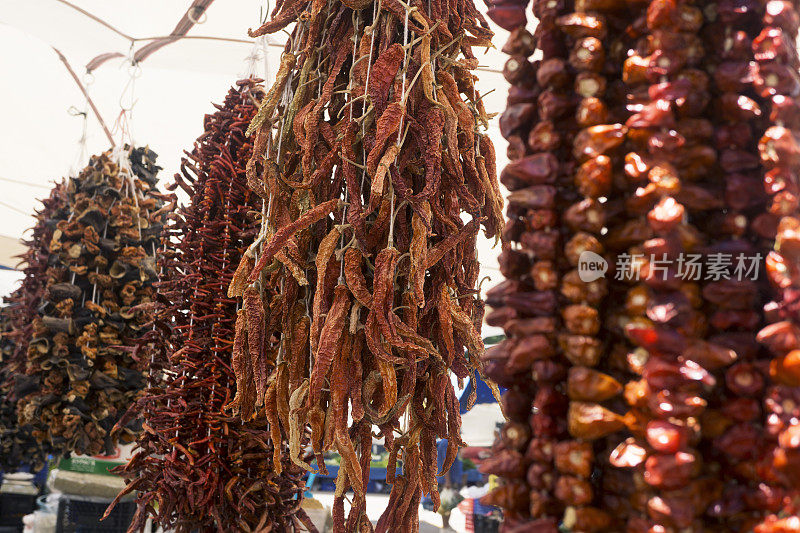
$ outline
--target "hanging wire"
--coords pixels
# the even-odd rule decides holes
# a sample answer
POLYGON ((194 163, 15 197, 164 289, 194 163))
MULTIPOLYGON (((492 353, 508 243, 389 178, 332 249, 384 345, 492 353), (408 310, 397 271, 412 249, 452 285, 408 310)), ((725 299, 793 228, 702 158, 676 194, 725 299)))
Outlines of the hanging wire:
POLYGON ((259 37, 254 41, 249 53, 244 60, 246 67, 242 77, 246 78, 255 77, 263 80, 265 84, 269 84, 270 80, 268 79, 271 73, 268 50, 268 47, 272 41, 270 37, 266 35, 259 37), (258 64, 260 62, 263 64, 260 70, 258 64))
POLYGON ((249 54, 244 60, 246 65, 244 75, 241 77, 247 78, 255 76, 257 68, 257 62, 261 59, 260 54, 260 48, 257 42, 254 42, 249 54))
MULTIPOLYGON (((126 33, 117 28, 98 16, 66 0, 53 0, 72 9, 128 40, 132 45, 146 41, 168 41, 164 45, 172 44, 181 40, 207 40, 224 42, 238 44, 251 44, 254 40, 238 38, 218 36, 186 35, 166 35, 158 36, 136 37, 126 33)), ((502 74, 502 70, 479 65, 475 70, 502 74)), ((266 7, 260 14, 259 20, 263 23, 269 15, 269 2, 266 2, 266 7)), ((266 45, 273 47, 284 49, 286 43, 269 40, 266 45)), ((206 13, 204 12, 200 20, 194 24, 202 24, 205 20, 206 13)), ((191 22, 194 17, 191 13, 187 13, 187 17, 191 22)))
MULTIPOLYGON (((67 70, 86 99, 87 102, 94 114, 109 141, 110 145, 114 148, 115 144, 113 137, 102 116, 89 95, 84 84, 72 68, 69 62, 63 54, 56 47, 51 47, 67 70)), ((94 78, 88 78, 91 80, 94 78)))
MULTIPOLYGON (((78 146, 75 158, 69 172, 70 176, 77 176, 79 169, 83 168, 89 156, 87 147, 88 117, 90 109, 90 103, 88 97, 84 100, 84 107, 82 111, 78 110, 75 106, 70 106, 67 111, 71 116, 81 116, 81 135, 78 141, 78 146)), ((94 82, 94 76, 88 71, 84 76, 82 81, 87 93, 89 89, 94 82)))
POLYGON ((132 130, 132 120, 133 110, 138 100, 135 95, 136 81, 142 74, 141 66, 134 59, 134 48, 132 44, 129 50, 129 54, 127 63, 128 67, 128 79, 121 92, 119 100, 120 111, 114 129, 119 135, 119 144, 123 147, 128 146, 128 151, 135 145, 132 130))

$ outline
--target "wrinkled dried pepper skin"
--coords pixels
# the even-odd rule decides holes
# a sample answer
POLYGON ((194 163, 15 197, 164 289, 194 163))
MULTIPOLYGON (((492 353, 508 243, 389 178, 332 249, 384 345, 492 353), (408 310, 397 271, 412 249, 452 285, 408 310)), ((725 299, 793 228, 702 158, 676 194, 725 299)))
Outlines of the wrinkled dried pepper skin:
POLYGON ((308 390, 290 395, 290 460, 310 469, 297 441, 307 430, 320 468, 324 451, 337 450, 342 457, 333 512, 336 532, 373 530, 366 517, 365 488, 369 479, 369 431, 376 425, 391 453, 388 481, 393 483, 390 501, 375 531, 417 530, 419 500, 424 492, 437 501, 435 441, 448 437, 447 469, 461 444, 459 408, 448 374, 451 370, 461 379, 482 371, 480 329, 483 306, 477 295, 476 239, 481 228, 488 237, 499 237, 502 205, 491 143, 478 129, 489 121, 476 92, 472 72, 477 65, 472 46, 488 46, 491 32, 471 1, 450 5, 435 1, 407 9, 399 2, 300 2, 280 4, 268 22, 252 34, 274 33, 297 21, 284 53, 294 66, 281 71, 274 87, 282 88, 279 102, 264 101, 258 120, 251 124, 256 149, 248 167, 265 187, 261 231, 249 252, 256 260, 246 279, 264 290, 266 347, 290 361, 288 387, 302 383, 308 390), (350 488, 355 492, 350 513, 345 517, 343 497, 350 488), (305 315, 283 313, 298 306, 305 315), (294 258, 291 268, 280 254, 294 258), (302 359, 306 368, 294 367, 302 359))
POLYGON ((627 118, 626 160, 636 168, 625 166, 625 211, 638 227, 625 234, 633 225, 614 227, 608 232, 618 254, 646 253, 647 260, 640 267, 639 282, 628 283, 624 295, 625 306, 616 319, 623 338, 615 345, 616 355, 630 377, 626 390, 630 437, 621 436, 609 456, 609 465, 630 473, 636 492, 627 494, 627 528, 634 531, 644 528, 695 528, 716 493, 718 484, 702 470, 697 441, 687 436, 702 429, 700 422, 716 379, 707 372, 705 360, 687 348, 707 337, 707 326, 702 317, 710 308, 697 282, 681 280, 672 265, 664 275, 657 268, 656 260, 665 259, 676 265, 681 254, 697 253, 708 242, 694 224, 720 205, 703 205, 692 198, 717 187, 720 180, 715 172, 693 177, 688 164, 697 148, 704 148, 709 141, 698 127, 694 138, 677 123, 702 119, 709 100, 706 86, 691 87, 692 99, 675 94, 692 82, 700 82, 692 77, 695 67, 704 60, 704 49, 695 42, 705 19, 698 4, 691 2, 663 3, 649 3, 635 55, 626 60, 622 76, 630 99, 638 96, 641 106, 627 118), (686 494, 698 493, 688 504, 686 494), (640 63, 646 65, 644 74, 639 73, 640 63))
POLYGON ((163 247, 159 255, 159 298, 150 330, 138 349, 150 366, 149 386, 131 411, 144 421, 132 461, 118 470, 128 483, 126 491, 137 491, 137 514, 129 531, 140 531, 149 515, 161 527, 178 531, 243 531, 269 527, 274 531, 293 531, 309 519, 299 507, 302 497, 302 471, 284 451, 289 437, 290 398, 279 394, 276 384, 292 381, 284 365, 277 367, 276 357, 263 333, 267 327, 260 292, 245 281, 258 259, 244 255, 259 226, 253 214, 261 209, 261 198, 248 188, 247 167, 254 146, 244 133, 265 95, 256 79, 239 80, 216 111, 205 116, 203 133, 183 161, 172 188, 181 187, 190 195, 190 203, 172 213, 162 235, 163 247), (236 268, 244 256, 242 269, 236 268))
POLYGON ((38 314, 38 309, 47 294, 48 247, 56 226, 55 222, 64 216, 67 203, 65 182, 59 182, 53 188, 48 198, 42 200, 42 207, 35 213, 36 222, 32 229, 30 238, 24 242, 26 249, 22 257, 24 264, 21 269, 24 276, 19 288, 3 300, 5 305, 0 313, 0 323, 2 327, 0 334, 0 470, 15 471, 26 463, 36 471, 46 464, 47 456, 51 451, 47 442, 41 442, 33 436, 33 426, 20 424, 17 415, 17 403, 19 398, 25 396, 39 385, 39 378, 24 376, 28 341, 33 337, 33 323, 38 314))
POLYGON ((503 403, 511 419, 495 446, 497 454, 486 467, 507 479, 505 485, 486 500, 505 507, 505 530, 555 531, 558 526, 575 531, 790 531, 800 528, 793 499, 797 489, 794 428, 796 386, 796 265, 798 128, 798 63, 794 42, 800 19, 792 2, 700 2, 665 0, 622 2, 533 2, 539 23, 533 36, 526 31, 524 2, 496 2, 488 15, 511 32, 504 75, 512 86, 499 129, 509 142, 509 163, 500 179, 511 191, 505 237, 521 245, 504 249, 499 262, 507 281, 489 292, 489 325, 504 327, 509 339, 486 353, 487 372, 510 389, 503 403), (755 257, 761 274, 754 280, 736 280, 733 265, 725 273, 735 279, 682 278, 676 268, 680 254, 699 254, 706 265, 718 254, 755 257), (576 462, 594 473, 585 485, 574 471, 566 481, 559 470, 570 465, 546 435, 564 433, 563 426, 574 438, 595 443, 583 449, 571 444, 576 462), (560 271, 561 263, 573 264, 585 250, 605 256, 611 267, 604 281, 583 283, 575 273, 560 271), (641 255, 639 280, 626 282, 615 268, 623 255, 641 255), (666 269, 649 257, 671 261, 666 269), (528 59, 538 49, 541 60, 528 59))

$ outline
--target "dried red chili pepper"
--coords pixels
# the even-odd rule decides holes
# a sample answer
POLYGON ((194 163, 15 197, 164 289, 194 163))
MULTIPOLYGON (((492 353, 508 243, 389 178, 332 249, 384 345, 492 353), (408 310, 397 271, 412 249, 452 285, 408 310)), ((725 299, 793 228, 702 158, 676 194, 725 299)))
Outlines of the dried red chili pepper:
MULTIPOLYGON (((299 385, 302 358, 307 357, 308 329, 303 326, 303 315, 275 298, 274 286, 262 283, 260 289, 245 282, 258 259, 245 252, 259 230, 250 213, 260 207, 262 198, 248 188, 247 166, 254 144, 245 137, 245 130, 266 97, 255 79, 239 81, 214 113, 205 116, 205 131, 182 163, 182 173, 175 175, 175 184, 190 192, 190 203, 172 214, 162 236, 164 247, 159 256, 159 302, 153 313, 152 327, 138 349, 143 362, 150 366, 149 386, 130 413, 144 420, 133 459, 118 471, 129 483, 126 491, 136 491, 138 508, 130 532, 143 528, 149 515, 160 527, 182 531, 249 530, 264 528, 285 531, 314 528, 297 503, 303 497, 299 448, 285 453, 292 428, 292 399, 286 392, 290 383, 299 385), (298 322, 286 333, 293 341, 277 359, 274 344, 263 332, 279 327, 274 305, 298 322), (243 307, 236 301, 242 295, 243 307)), ((291 274, 285 285, 297 284, 291 274)))
MULTIPOLYGON (((311 444, 321 468, 323 452, 334 448, 343 456, 334 503, 335 531, 363 529, 370 446, 364 440, 371 424, 380 428, 391 455, 387 479, 393 486, 389 504, 376 530, 416 528, 418 500, 424 491, 437 501, 435 439, 449 438, 446 469, 458 450, 460 420, 448 371, 463 379, 482 369, 479 358, 483 350, 478 332, 484 309, 474 290, 477 283, 476 238, 482 225, 487 236, 499 237, 502 215, 493 148, 487 136, 475 132, 489 120, 469 72, 477 65, 469 47, 488 44, 491 33, 471 3, 448 6, 432 4, 430 12, 387 0, 373 3, 316 4, 307 15, 294 11, 296 5, 279 5, 272 20, 253 34, 273 32, 294 16, 298 23, 286 51, 298 61, 275 82, 284 94, 274 107, 270 102, 251 129, 257 140, 250 167, 275 173, 265 178, 262 229, 241 265, 231 295, 243 293, 242 278, 267 290, 264 335, 267 352, 306 354, 308 367, 291 371, 287 387, 307 382, 307 391, 289 395, 290 457, 297 462, 306 425, 310 426, 311 444), (299 315, 280 311, 307 308, 309 327, 298 328, 299 315), (350 487, 355 493, 349 517, 345 517, 343 499, 350 487), (337 369, 344 365, 357 374, 347 381, 337 369), (310 336, 307 351, 295 334, 310 336), (396 475, 396 460, 404 460, 403 475, 396 475), (351 408, 354 424, 367 430, 346 427, 351 408), (442 52, 456 62, 437 60, 442 52), (291 263, 278 256, 283 251, 291 263)), ((525 75, 535 66, 526 59, 525 34, 520 34, 514 47, 522 56, 506 70, 510 77, 525 75)), ((517 129, 527 120, 524 106, 504 118, 504 128, 517 129)))
MULTIPOLYGON (((599 439, 624 427, 623 417, 596 403, 615 399, 623 388, 613 377, 593 368, 602 362, 601 322, 598 312, 606 295, 605 280, 583 282, 577 268, 586 253, 606 254, 607 198, 616 186, 614 173, 621 173, 622 163, 616 149, 626 140, 627 126, 607 123, 617 107, 625 105, 623 92, 609 92, 615 67, 620 75, 622 66, 608 63, 630 39, 624 32, 609 39, 608 27, 624 27, 612 5, 575 5, 575 13, 569 13, 562 3, 551 3, 533 41, 544 56, 536 74, 539 122, 533 121, 527 144, 534 153, 512 163, 502 172, 503 182, 513 191, 509 197, 509 225, 525 220, 518 230, 505 235, 520 244, 520 251, 505 250, 500 262, 505 275, 519 281, 489 295, 489 304, 498 307, 495 325, 503 325, 510 339, 487 355, 489 373, 505 386, 539 391, 527 402, 534 415, 511 416, 510 424, 529 423, 531 437, 529 451, 544 446, 560 450, 554 466, 552 454, 533 453, 526 479, 531 490, 527 507, 517 506, 501 488, 506 522, 521 530, 554 531, 557 523, 584 531, 601 531, 609 528, 614 519, 594 504, 598 497, 591 481, 596 463, 592 445, 584 446, 577 439, 599 439), (574 112, 576 120, 553 120, 574 112)), ((518 76, 511 83, 530 87, 531 81, 518 76)))

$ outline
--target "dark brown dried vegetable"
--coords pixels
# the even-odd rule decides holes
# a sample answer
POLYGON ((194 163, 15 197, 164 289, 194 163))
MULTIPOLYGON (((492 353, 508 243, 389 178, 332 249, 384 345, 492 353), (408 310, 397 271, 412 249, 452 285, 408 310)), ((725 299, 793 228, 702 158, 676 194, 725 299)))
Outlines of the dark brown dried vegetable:
POLYGON ((17 411, 20 425, 30 425, 36 438, 52 448, 57 455, 73 452, 86 454, 111 453, 117 442, 130 442, 139 424, 134 420, 120 420, 145 385, 144 364, 136 360, 129 348, 142 333, 148 314, 142 309, 152 303, 156 274, 154 260, 156 242, 163 223, 163 196, 155 190, 157 168, 154 153, 146 148, 126 148, 116 152, 107 152, 91 158, 89 165, 66 183, 66 207, 56 212, 48 222, 54 226, 46 250, 49 254, 46 272, 36 274, 45 289, 36 315, 31 321, 25 359, 18 368, 19 380, 38 382, 38 387, 18 396, 17 411), (111 431, 119 423, 118 431, 111 431))

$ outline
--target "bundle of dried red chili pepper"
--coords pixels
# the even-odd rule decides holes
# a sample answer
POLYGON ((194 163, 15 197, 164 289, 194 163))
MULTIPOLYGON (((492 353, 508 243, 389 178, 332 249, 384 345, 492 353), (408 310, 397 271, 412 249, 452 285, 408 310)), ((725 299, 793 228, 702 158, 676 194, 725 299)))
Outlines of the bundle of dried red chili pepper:
POLYGON ((161 195, 154 190, 158 167, 154 165, 155 154, 143 147, 119 154, 108 152, 91 158, 89 165, 66 184, 66 207, 51 214, 44 224, 52 234, 38 253, 47 253, 46 268, 33 271, 39 303, 35 316, 28 316, 20 327, 21 335, 27 338, 24 359, 17 363, 15 382, 36 384, 17 394, 17 411, 20 425, 30 425, 36 438, 59 454, 74 452, 92 454, 113 450, 116 441, 130 441, 134 424, 113 436, 111 429, 132 403, 144 385, 143 368, 133 359, 126 346, 139 336, 147 314, 140 308, 151 301, 153 293, 155 243, 161 227, 161 195))
POLYGON ((17 399, 36 389, 40 382, 34 377, 30 378, 21 372, 25 368, 27 342, 31 337, 33 320, 38 316, 38 309, 46 295, 46 284, 49 255, 48 248, 55 226, 55 221, 64 216, 66 205, 66 188, 63 182, 55 185, 48 198, 42 200, 42 208, 35 213, 36 221, 29 238, 24 242, 26 249, 21 257, 23 278, 20 287, 4 299, 5 305, 0 313, 0 323, 2 327, 0 342, 1 353, 0 358, 0 470, 12 471, 23 465, 29 465, 37 470, 44 466, 49 449, 48 444, 39 442, 33 437, 31 426, 20 424, 17 415, 17 399))
POLYGON ((512 161, 500 178, 512 191, 505 233, 513 245, 501 254, 501 267, 509 281, 490 291, 489 303, 496 307, 486 321, 505 328, 509 341, 487 354, 489 374, 511 389, 503 400, 510 419, 495 447, 498 453, 488 469, 508 479, 487 501, 505 507, 506 531, 554 531, 557 525, 573 531, 746 531, 797 531, 800 527, 795 500, 798 493, 798 431, 797 301, 798 155, 796 98, 800 92, 795 40, 800 18, 790 2, 651 0, 647 2, 533 2, 533 13, 541 20, 533 37, 524 30, 524 4, 502 1, 492 5, 489 15, 513 33, 505 51, 511 55, 504 72, 512 87, 501 125, 512 161), (589 250, 610 264, 604 303, 593 302, 592 282, 581 282, 562 268, 589 250), (555 341, 591 323, 597 351, 592 361, 576 362, 571 344, 555 341), (559 466, 559 445, 586 464, 585 483, 565 481, 559 466), (597 311, 596 320, 576 321, 581 303, 597 311), (515 197, 545 202, 515 210, 515 197), (561 297, 549 300, 543 294, 560 287, 561 297), (540 49, 541 62, 526 59, 540 49))
POLYGON ((387 481, 393 485, 388 505, 376 531, 414 531, 418 526, 418 504, 422 493, 429 493, 438 507, 435 439, 448 438, 444 470, 448 470, 461 443, 459 405, 448 374, 464 379, 480 370, 482 303, 477 294, 476 238, 482 225, 488 236, 498 236, 502 216, 491 141, 477 130, 488 121, 471 72, 478 64, 471 47, 489 45, 490 32, 472 2, 329 2, 300 0, 279 3, 271 20, 251 35, 273 33, 296 21, 276 79, 249 129, 255 134, 254 156, 247 169, 251 186, 264 200, 262 231, 241 262, 229 292, 244 301, 233 352, 238 394, 231 405, 244 420, 267 418, 277 438, 289 436, 291 461, 311 470, 299 455, 303 429, 308 422, 319 468, 325 470, 322 454, 334 448, 341 456, 333 514, 335 531, 371 531, 365 503, 374 425, 390 454, 387 481), (348 518, 344 513, 344 493, 352 488, 355 493, 348 518), (276 371, 282 379, 269 380, 276 371))
MULTIPOLYGON (((301 508, 303 470, 289 460, 284 438, 280 439, 280 428, 270 420, 242 421, 225 410, 227 405, 244 393, 233 370, 238 367, 235 336, 237 317, 246 312, 238 309, 237 300, 225 294, 241 256, 258 231, 259 197, 248 189, 244 167, 252 155, 252 144, 244 134, 265 94, 255 79, 239 80, 213 114, 205 115, 204 130, 191 153, 187 152, 173 188, 180 187, 190 196, 190 203, 170 216, 161 240, 164 248, 159 255, 158 301, 155 308, 152 329, 137 351, 142 362, 150 364, 150 385, 129 415, 142 417, 143 425, 132 460, 119 471, 129 483, 123 494, 137 490, 138 510, 130 531, 141 529, 149 515, 162 527, 179 531, 293 531, 303 523, 314 530, 301 508)), ((288 379, 286 365, 264 376, 267 384, 288 379)), ((243 309, 252 312, 249 301, 243 309)), ((288 409, 288 397, 281 408, 288 409)))

